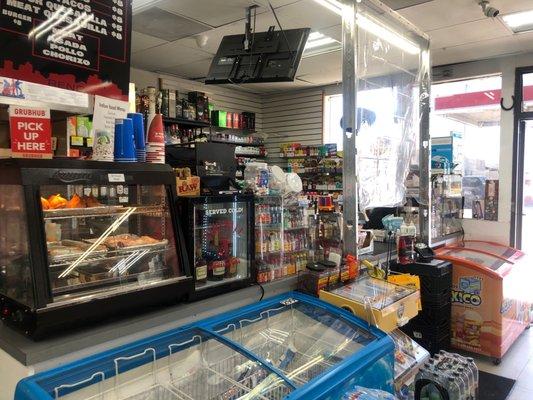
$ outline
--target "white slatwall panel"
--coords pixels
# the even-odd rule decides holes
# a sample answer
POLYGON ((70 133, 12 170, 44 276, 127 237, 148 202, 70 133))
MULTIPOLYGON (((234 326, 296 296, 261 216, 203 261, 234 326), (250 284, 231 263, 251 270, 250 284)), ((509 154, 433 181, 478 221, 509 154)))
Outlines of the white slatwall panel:
POLYGON ((258 95, 235 89, 224 86, 212 85, 205 85, 201 83, 168 76, 161 77, 161 86, 165 89, 177 90, 183 93, 191 91, 200 91, 205 93, 209 98, 210 104, 214 105, 216 109, 232 112, 240 112, 247 111, 256 113, 256 130, 261 131, 262 127, 262 107, 263 105, 261 97, 258 95))
POLYGON ((298 91, 263 96, 262 120, 263 126, 263 131, 267 134, 266 145, 269 155, 269 163, 286 166, 286 160, 279 158, 279 149, 281 144, 296 142, 307 145, 317 145, 322 144, 323 126, 323 90, 318 89, 298 91))

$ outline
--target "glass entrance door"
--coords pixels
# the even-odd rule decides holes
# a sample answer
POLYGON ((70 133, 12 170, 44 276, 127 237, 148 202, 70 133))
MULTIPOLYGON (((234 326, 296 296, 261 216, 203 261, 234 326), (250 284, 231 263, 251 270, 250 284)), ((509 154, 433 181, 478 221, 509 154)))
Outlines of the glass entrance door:
POLYGON ((524 154, 523 163, 522 186, 522 199, 521 228, 522 250, 529 254, 533 253, 533 167, 533 120, 528 120, 521 124, 524 134, 524 154))

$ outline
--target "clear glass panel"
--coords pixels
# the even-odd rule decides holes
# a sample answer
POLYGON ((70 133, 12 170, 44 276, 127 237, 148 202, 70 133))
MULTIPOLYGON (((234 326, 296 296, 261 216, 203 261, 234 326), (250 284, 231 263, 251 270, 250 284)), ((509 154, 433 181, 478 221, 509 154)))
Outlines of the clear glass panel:
POLYGON ((339 362, 357 352, 374 339, 372 334, 340 318, 314 306, 299 302, 294 302, 289 299, 278 307, 246 315, 239 320, 229 321, 215 328, 218 332, 239 343, 271 364, 283 371, 288 378, 297 386, 302 385, 326 371, 339 362))
POLYGON ((118 291, 133 290, 146 285, 179 278, 182 274, 177 252, 165 185, 143 186, 135 185, 81 186, 77 185, 58 185, 54 186, 42 186, 40 190, 48 252, 49 272, 54 304, 83 296, 94 295, 99 296, 113 294, 118 291))
POLYGON ((522 107, 522 111, 527 112, 533 112, 533 73, 523 74, 523 90, 522 94, 523 98, 522 107))
POLYGON ((362 209, 403 205, 406 192, 405 181, 410 171, 419 133, 419 105, 427 94, 420 93, 419 86, 422 80, 424 71, 422 67, 425 50, 420 43, 420 37, 397 20, 389 13, 377 10, 375 5, 363 2, 357 5, 357 15, 356 19, 358 31, 357 56, 357 131, 359 202, 362 209))
MULTIPOLYGON (((58 379, 50 379, 42 383, 46 391, 57 393, 59 398, 67 400, 81 399, 100 400, 178 400, 237 399, 244 398, 252 400, 283 399, 293 390, 279 377, 268 370, 260 363, 250 359, 201 331, 193 330, 174 336, 172 341, 156 347, 142 348, 96 365, 86 365, 85 376, 94 378, 86 382, 63 382, 63 386, 50 387, 49 381, 58 383, 58 379), (118 369, 119 376, 102 381, 102 376, 97 368, 110 367, 118 369), (156 360, 156 354, 166 355, 156 360)), ((76 371, 81 378, 84 374, 76 371)))
POLYGON ((381 310, 402 299, 414 293, 416 290, 375 279, 366 277, 355 282, 331 291, 333 293, 359 302, 365 304, 369 301, 371 302, 373 308, 381 310))
POLYGON ((194 205, 194 263, 197 289, 204 289, 209 287, 247 278, 250 276, 251 258, 249 252, 249 240, 247 227, 249 215, 248 202, 227 202, 200 204, 194 205))
POLYGON ((464 199, 464 218, 486 219, 485 207, 491 205, 486 203, 486 180, 498 180, 499 172, 500 142, 500 123, 501 113, 500 102, 502 82, 501 75, 436 84, 432 85, 432 108, 430 129, 432 141, 432 173, 451 173, 462 176, 462 195, 464 199))
POLYGON ((0 185, 0 293, 25 305, 30 307, 34 306, 33 290, 29 254, 29 241, 23 187, 16 185, 0 185))
POLYGON ((522 227, 522 249, 528 254, 533 254, 533 238, 531 234, 533 231, 533 121, 526 121, 525 130, 524 157, 524 167, 523 176, 524 176, 523 189, 522 227))
POLYGON ((283 198, 279 196, 263 196, 256 197, 255 214, 255 228, 256 261, 259 284, 295 274, 305 269, 308 257, 307 238, 307 223, 304 206, 300 205, 296 198, 283 198))
POLYGON ((508 246, 495 244, 481 241, 470 241, 466 240, 465 243, 465 247, 471 249, 479 250, 487 252, 506 258, 511 259, 516 258, 517 254, 518 256, 517 251, 512 248, 508 246))
POLYGON ((488 268, 495 271, 501 267, 508 264, 506 262, 500 259, 490 255, 466 249, 455 249, 444 252, 443 254, 454 257, 463 259, 477 264, 482 267, 488 268))

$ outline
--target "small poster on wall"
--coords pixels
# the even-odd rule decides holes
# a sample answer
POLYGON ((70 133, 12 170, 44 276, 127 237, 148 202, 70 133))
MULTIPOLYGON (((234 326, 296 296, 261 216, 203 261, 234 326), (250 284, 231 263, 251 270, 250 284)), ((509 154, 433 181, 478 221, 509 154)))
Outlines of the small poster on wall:
POLYGON ((9 117, 11 144, 11 151, 12 157, 25 158, 52 158, 53 153, 52 146, 50 110, 46 108, 35 108, 29 107, 11 106, 9 109, 9 117))
POLYGON ((498 221, 498 209, 499 187, 499 180, 487 180, 485 183, 485 212, 484 219, 490 221, 498 221))

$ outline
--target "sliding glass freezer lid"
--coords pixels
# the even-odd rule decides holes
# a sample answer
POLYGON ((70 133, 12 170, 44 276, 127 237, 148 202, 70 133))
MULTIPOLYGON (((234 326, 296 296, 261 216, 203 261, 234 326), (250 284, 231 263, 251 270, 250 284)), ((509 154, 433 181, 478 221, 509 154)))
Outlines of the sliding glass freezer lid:
POLYGON ((237 319, 229 320, 214 327, 216 332, 238 343, 246 349, 279 370, 291 381, 297 386, 301 386, 362 349, 376 338, 371 333, 348 321, 323 309, 307 303, 292 299, 286 301, 258 311, 251 312, 237 319))
POLYGON ((55 377, 48 377, 37 382, 53 398, 69 399, 144 400, 173 400, 177 399, 200 400, 248 399, 252 400, 281 399, 288 395, 292 390, 284 380, 257 361, 249 358, 231 345, 227 345, 207 332, 195 328, 172 336, 172 339, 141 346, 133 350, 115 353, 106 358, 100 358, 91 363, 86 362, 76 370, 75 374, 59 374, 55 377))

